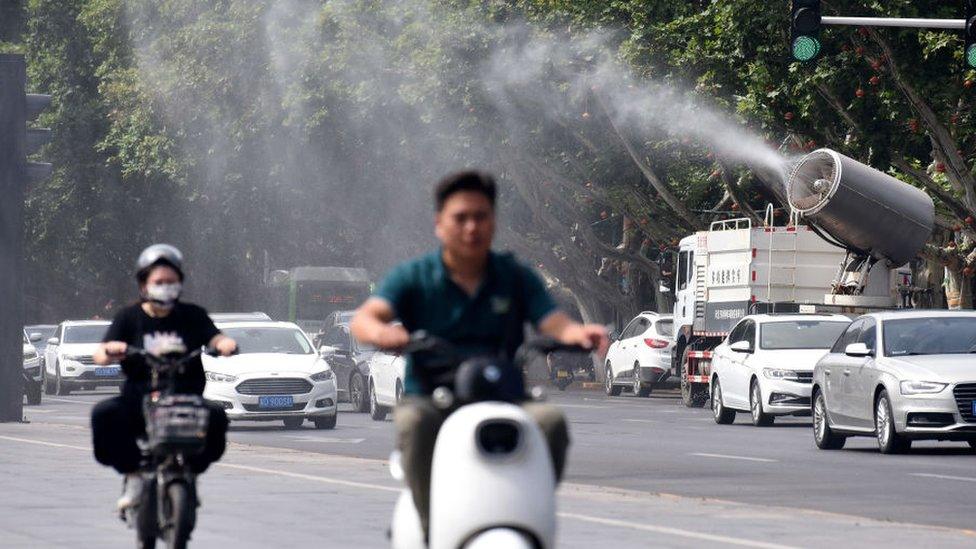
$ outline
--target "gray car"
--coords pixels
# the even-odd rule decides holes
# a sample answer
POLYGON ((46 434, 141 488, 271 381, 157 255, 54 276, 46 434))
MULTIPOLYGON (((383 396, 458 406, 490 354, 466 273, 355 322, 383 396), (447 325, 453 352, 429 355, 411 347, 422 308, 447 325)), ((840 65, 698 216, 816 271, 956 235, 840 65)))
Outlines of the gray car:
POLYGON ((820 449, 840 449, 848 436, 876 436, 882 453, 898 453, 908 449, 914 439, 965 441, 976 450, 976 311, 901 311, 869 314, 858 318, 839 338, 829 353, 820 360, 814 370, 812 411, 815 442, 820 449))

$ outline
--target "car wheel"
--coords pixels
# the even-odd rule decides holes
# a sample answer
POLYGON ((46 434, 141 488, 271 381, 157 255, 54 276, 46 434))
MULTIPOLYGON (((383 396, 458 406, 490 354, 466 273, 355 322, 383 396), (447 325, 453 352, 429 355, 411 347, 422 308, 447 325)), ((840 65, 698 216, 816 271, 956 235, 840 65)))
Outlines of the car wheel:
POLYGON ((67 385, 63 383, 59 368, 56 373, 55 388, 55 393, 60 396, 65 396, 70 394, 71 390, 67 385))
POLYGON ((369 388, 369 412, 372 419, 376 421, 382 421, 386 419, 387 413, 386 408, 376 402, 376 395, 375 386, 372 381, 370 381, 369 388))
POLYGON ((758 426, 769 426, 773 424, 775 417, 764 412, 761 390, 758 380, 753 379, 750 390, 750 408, 753 425, 758 426))
POLYGON ((362 413, 368 411, 369 405, 364 377, 360 372, 356 371, 352 375, 349 381, 349 399, 354 411, 362 413))
POLYGON ((614 385, 613 380, 613 373, 611 365, 608 361, 606 365, 605 378, 606 376, 605 385, 605 391, 608 396, 619 396, 621 392, 621 387, 614 385))
POLYGON ((821 391, 817 391, 815 395, 812 413, 815 442, 818 448, 825 450, 835 450, 843 448, 846 441, 846 437, 836 434, 830 426, 824 397, 821 391))
POLYGON ((646 384, 642 383, 640 379, 640 368, 638 363, 635 363, 633 377, 634 375, 633 388, 633 392, 636 397, 648 397, 652 391, 652 386, 650 383, 646 384))
POLYGON ((299 429, 304 422, 304 417, 288 417, 283 420, 284 425, 285 429, 292 430, 299 429))
POLYGON ((37 405, 41 404, 42 396, 42 389, 41 382, 31 382, 25 385, 25 392, 28 405, 37 405))
POLYGON ((886 454, 893 454, 902 453, 908 450, 911 445, 911 441, 898 434, 895 429, 894 419, 889 398, 886 391, 882 390, 877 399, 875 407, 875 431, 881 453, 886 454))
POLYGON ((337 422, 337 413, 332 415, 321 418, 314 418, 313 421, 316 429, 335 429, 337 422))
POLYGON ((725 425, 734 423, 736 415, 736 411, 725 407, 724 405, 720 381, 716 377, 712 385, 711 400, 711 405, 714 419, 716 423, 725 425))
POLYGON ((686 407, 693 408, 698 408, 703 407, 708 397, 707 387, 699 387, 704 384, 690 382, 689 378, 690 377, 688 356, 689 350, 687 347, 683 351, 680 364, 681 372, 680 383, 682 399, 686 407))
POLYGON ((45 371, 43 375, 44 392, 49 395, 55 395, 55 388, 52 380, 48 376, 45 371))

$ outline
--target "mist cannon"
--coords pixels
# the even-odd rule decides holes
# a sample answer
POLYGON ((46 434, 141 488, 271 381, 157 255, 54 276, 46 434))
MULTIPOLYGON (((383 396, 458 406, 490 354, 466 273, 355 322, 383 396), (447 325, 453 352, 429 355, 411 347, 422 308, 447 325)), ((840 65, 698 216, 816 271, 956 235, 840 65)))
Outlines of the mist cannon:
POLYGON ((935 221, 934 202, 925 192, 830 149, 819 149, 803 157, 792 170, 787 185, 787 196, 791 208, 841 246, 848 250, 848 255, 834 284, 832 294, 872 295, 881 300, 889 299, 890 270, 906 264, 915 257, 931 236, 935 221), (883 268, 871 272, 876 263, 881 263, 883 268))

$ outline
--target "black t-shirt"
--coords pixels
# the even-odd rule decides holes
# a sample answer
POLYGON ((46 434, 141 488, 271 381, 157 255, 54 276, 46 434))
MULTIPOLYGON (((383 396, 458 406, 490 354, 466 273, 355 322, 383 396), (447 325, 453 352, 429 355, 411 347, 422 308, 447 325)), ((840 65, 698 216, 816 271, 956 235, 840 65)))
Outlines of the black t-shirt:
MULTIPOLYGON (((154 318, 145 313, 140 304, 129 306, 118 312, 102 341, 124 341, 130 346, 142 348, 151 353, 163 344, 169 344, 177 341, 182 342, 188 352, 206 346, 214 336, 220 333, 204 309, 194 304, 177 302, 171 312, 165 317, 154 318)), ((150 370, 142 357, 129 357, 121 362, 121 368, 127 377, 125 391, 147 392, 150 370)), ((177 392, 201 395, 206 384, 201 360, 197 358, 187 364, 182 375, 177 378, 175 388, 177 392)))

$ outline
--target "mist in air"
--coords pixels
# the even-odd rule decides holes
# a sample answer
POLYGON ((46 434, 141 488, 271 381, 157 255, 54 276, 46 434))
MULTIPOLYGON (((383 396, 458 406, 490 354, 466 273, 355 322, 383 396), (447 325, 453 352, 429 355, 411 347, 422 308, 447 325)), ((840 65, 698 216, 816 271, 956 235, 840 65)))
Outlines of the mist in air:
POLYGON ((166 11, 149 0, 132 0, 126 4, 126 19, 138 76, 162 128, 174 141, 189 166, 178 182, 189 198, 167 206, 156 239, 180 245, 189 257, 192 294, 217 309, 247 308, 265 270, 305 265, 365 266, 377 279, 397 262, 433 247, 431 189, 439 177, 463 167, 481 167, 499 175, 503 188, 502 224, 516 232, 502 232, 499 248, 526 226, 524 198, 506 182, 518 173, 514 158, 560 147, 564 138, 552 129, 579 127, 590 117, 608 120, 637 144, 679 138, 693 147, 710 149, 725 162, 761 170, 783 182, 782 157, 731 115, 702 104, 685 90, 637 77, 616 56, 611 32, 596 31, 573 40, 535 29, 520 21, 484 24, 485 18, 421 0, 379 2, 286 0, 261 3, 233 1, 213 6, 189 4, 166 11))

